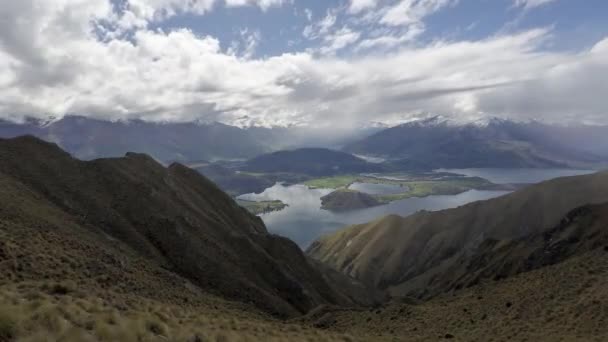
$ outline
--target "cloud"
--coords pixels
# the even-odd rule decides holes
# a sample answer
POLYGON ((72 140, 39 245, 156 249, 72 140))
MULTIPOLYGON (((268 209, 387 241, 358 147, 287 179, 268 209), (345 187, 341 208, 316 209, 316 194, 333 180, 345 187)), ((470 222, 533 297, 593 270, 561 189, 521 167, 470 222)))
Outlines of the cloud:
POLYGON ((519 7, 521 7, 525 9, 531 9, 545 5, 552 2, 557 1, 555 0, 514 0, 514 6, 519 7))
POLYGON ((329 10, 324 18, 317 22, 306 26, 303 31, 303 36, 310 40, 314 40, 330 32, 336 23, 337 19, 337 14, 335 10, 329 10))
MULTIPOLYGON (((222 3, 228 7, 257 6, 264 11, 272 7, 277 7, 292 1, 293 0, 125 0, 122 6, 122 12, 119 19, 116 24, 121 29, 126 30, 145 27, 151 22, 158 22, 177 15, 186 13, 198 15, 203 15, 213 10, 214 7, 222 3)), ((98 0, 92 2, 103 3, 108 3, 110 0, 98 0)), ((51 2, 61 2, 66 0, 48 0, 51 2)))
POLYGON ((320 52, 326 55, 330 54, 334 54, 338 51, 354 43, 359 40, 361 33, 352 31, 349 27, 344 27, 332 34, 324 36, 324 41, 326 45, 320 48, 320 52))
POLYGON ((388 9, 381 18, 380 22, 384 24, 393 26, 412 25, 420 25, 422 21, 425 17, 438 11, 446 7, 446 6, 455 4, 458 1, 450 0, 402 0, 388 9))
POLYGON ((307 8, 305 8, 304 11, 305 14, 307 19, 309 22, 312 21, 313 15, 313 13, 311 9, 307 8))
POLYGON ((373 8, 377 6, 379 0, 350 0, 349 12, 355 14, 367 9, 373 8))
POLYGON ((411 25, 395 34, 389 34, 365 39, 360 42, 355 49, 355 51, 362 51, 374 49, 381 52, 392 49, 405 43, 411 42, 424 32, 424 27, 420 25, 411 25))
POLYGON ((605 106, 608 72, 608 36, 587 50, 575 52, 548 51, 543 48, 552 35, 550 29, 536 29, 515 33, 506 33, 479 40, 461 41, 435 41, 429 44, 406 45, 385 54, 364 54, 339 58, 332 52, 365 41, 353 26, 335 22, 331 13, 323 18, 324 25, 315 25, 315 32, 326 32, 317 41, 328 50, 326 55, 303 52, 261 58, 247 52, 260 38, 255 31, 244 31, 239 53, 231 53, 214 37, 197 34, 188 29, 154 30, 147 27, 135 27, 129 36, 99 34, 100 27, 111 33, 115 24, 121 20, 121 13, 108 2, 83 0, 47 1, 23 0, 7 3, 0 17, 0 117, 14 119, 32 116, 44 118, 50 115, 61 116, 68 113, 113 120, 135 118, 156 121, 218 120, 228 123, 240 123, 267 125, 314 125, 326 127, 347 127, 366 122, 396 122, 427 112, 464 119, 491 116, 544 119, 549 121, 572 120, 608 123, 605 106))
POLYGON ((252 5, 260 7, 264 11, 265 11, 272 7, 277 7, 291 1, 287 0, 225 0, 227 7, 236 7, 241 6, 252 5))

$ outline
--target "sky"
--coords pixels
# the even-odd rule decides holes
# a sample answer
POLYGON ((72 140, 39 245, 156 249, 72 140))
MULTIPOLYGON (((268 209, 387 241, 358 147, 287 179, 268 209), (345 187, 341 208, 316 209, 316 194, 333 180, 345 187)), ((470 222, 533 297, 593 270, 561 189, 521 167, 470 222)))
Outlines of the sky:
POLYGON ((0 0, 0 119, 19 121, 29 117, 45 119, 74 114, 109 120, 140 119, 159 122, 216 121, 239 126, 304 126, 346 129, 380 124, 391 125, 438 114, 463 123, 496 117, 518 120, 539 120, 558 123, 608 124, 605 96, 608 92, 608 0, 172 0, 0 0))

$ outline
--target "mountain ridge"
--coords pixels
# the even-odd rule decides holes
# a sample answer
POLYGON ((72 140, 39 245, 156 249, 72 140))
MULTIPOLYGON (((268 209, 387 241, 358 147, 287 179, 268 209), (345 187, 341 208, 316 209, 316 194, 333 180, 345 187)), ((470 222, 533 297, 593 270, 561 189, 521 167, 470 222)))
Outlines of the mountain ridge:
MULTIPOLYGON (((176 162, 166 168, 145 154, 129 153, 124 157, 82 161, 73 158, 55 144, 42 141, 34 137, 27 136, 13 139, 0 139, 0 175, 7 184, 27 189, 28 201, 40 206, 52 206, 76 224, 98 230, 128 246, 135 253, 146 257, 165 268, 188 279, 202 289, 210 290, 228 298, 250 301, 262 309, 280 316, 292 316, 309 310, 322 302, 355 303, 352 299, 333 288, 307 259, 297 245, 288 239, 269 234, 261 220, 240 207, 210 181, 195 171, 176 162)), ((9 206, 10 197, 2 197, 2 206, 14 209, 5 211, 8 221, 17 212, 20 221, 28 208, 18 203, 9 206)), ((38 217, 40 224, 34 219, 34 225, 44 225, 45 217, 38 217)))
POLYGON ((604 146, 608 146, 607 127, 581 126, 565 127, 534 122, 516 122, 499 119, 489 120, 485 125, 467 124, 452 125, 438 118, 431 118, 426 120, 410 122, 381 131, 357 142, 345 146, 343 150, 351 153, 389 158, 395 167, 436 169, 441 168, 506 167, 574 167, 583 168, 605 166, 608 159, 604 146))

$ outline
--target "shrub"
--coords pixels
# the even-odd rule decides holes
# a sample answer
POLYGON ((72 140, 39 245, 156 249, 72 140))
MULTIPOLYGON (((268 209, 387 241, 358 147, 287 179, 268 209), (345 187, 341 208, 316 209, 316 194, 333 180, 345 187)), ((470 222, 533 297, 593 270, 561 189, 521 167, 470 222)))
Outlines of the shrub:
POLYGON ((11 341, 16 337, 17 331, 17 321, 14 316, 10 314, 9 308, 4 307, 0 307, 0 342, 4 342, 11 341))

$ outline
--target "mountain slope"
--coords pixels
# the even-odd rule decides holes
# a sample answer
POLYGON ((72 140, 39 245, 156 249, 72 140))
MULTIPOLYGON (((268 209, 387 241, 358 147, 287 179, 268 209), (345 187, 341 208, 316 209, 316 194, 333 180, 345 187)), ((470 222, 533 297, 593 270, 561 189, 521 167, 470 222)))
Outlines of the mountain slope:
POLYGON ((352 303, 351 299, 332 288, 321 273, 310 263, 295 244, 287 239, 269 234, 259 218, 250 214, 200 174, 179 164, 165 168, 146 155, 130 153, 124 158, 96 160, 85 162, 75 159, 54 145, 29 136, 0 141, 0 177, 4 183, 0 206, 2 210, 2 220, 11 232, 14 222, 30 228, 67 225, 75 228, 68 233, 78 235, 83 230, 94 230, 127 246, 132 254, 148 259, 161 267, 187 279, 200 288, 225 297, 251 303, 268 312, 281 316, 291 316, 307 311, 321 303, 352 303), (16 200, 20 195, 24 200, 16 200))
POLYGON ((370 310, 355 311, 329 307, 322 310, 316 310, 306 317, 309 322, 333 332, 346 332, 355 336, 366 336, 367 340, 408 341, 546 341, 604 341, 608 336, 608 327, 605 323, 608 318, 608 289, 605 285, 608 280, 608 252, 600 248, 581 255, 577 255, 561 263, 511 277, 499 281, 487 280, 473 287, 437 297, 425 302, 407 298, 394 300, 386 305, 370 310))
POLYGON ((247 171, 258 172, 283 172, 300 174, 304 174, 312 176, 324 176, 338 174, 369 172, 381 171, 382 167, 380 165, 369 163, 350 154, 342 152, 321 148, 303 148, 301 149, 275 152, 259 156, 247 161, 243 169, 247 171))
POLYGON ((461 253, 475 249, 486 239, 510 239, 537 233, 554 226, 571 210, 582 205, 608 202, 608 171, 591 175, 562 178, 534 185, 503 197, 481 202, 477 202, 453 209, 434 212, 419 212, 408 217, 390 216, 365 224, 349 227, 318 240, 307 251, 309 255, 346 274, 382 289, 405 289, 407 293, 424 287, 427 280, 455 266, 461 253))
POLYGON ((488 239, 472 250, 463 250, 451 267, 443 272, 429 279, 416 279, 411 281, 403 287, 393 289, 393 292, 421 297, 435 296, 441 293, 475 285, 484 279, 497 281, 521 273, 553 265, 597 249, 608 249, 608 203, 599 205, 589 205, 577 208, 566 215, 557 226, 545 231, 528 235, 514 239, 488 239), (410 285, 425 282, 424 288, 416 288, 410 285))
MULTIPOLYGON (((605 285, 608 280, 608 204, 584 206, 555 221, 559 223, 517 238, 484 239, 464 254, 458 254, 453 274, 446 272, 447 286, 441 278, 429 285, 453 292, 422 301, 406 298, 371 308, 352 307, 352 301, 338 293, 344 291, 354 298, 365 298, 368 294, 351 279, 303 257, 288 241, 268 235, 259 220, 243 211, 203 177, 179 164, 164 168, 145 155, 131 154, 124 158, 80 162, 52 145, 30 137, 0 141, 0 324, 0 340, 131 341, 423 341, 447 339, 474 341, 503 340, 553 341, 557 340, 604 341, 608 335, 608 290, 605 285), (267 313, 293 317, 306 302, 323 304, 302 317, 280 322, 267 313), (471 278, 461 278, 463 268, 471 278)), ((593 187, 605 192, 605 174, 552 181, 567 195, 594 198, 593 187), (581 193, 572 192, 575 183, 581 193)), ((510 224, 520 219, 506 220, 498 214, 487 219, 484 225, 510 224)), ((569 200, 553 200, 557 210, 569 200)), ((543 196, 531 197, 528 202, 544 202, 543 196)), ((547 190, 545 195, 557 198, 557 192, 547 190)), ((530 203, 516 209, 531 210, 530 203)))
POLYGON ((506 167, 592 167, 606 163, 607 155, 599 153, 598 147, 608 145, 608 127, 563 127, 547 125, 535 122, 525 123, 512 122, 498 119, 489 121, 486 125, 476 125, 472 124, 456 125, 445 122, 438 118, 432 118, 427 120, 413 122, 390 128, 344 147, 344 151, 357 154, 380 156, 392 159, 395 167, 434 169, 439 168, 506 167), (603 131, 603 136, 596 132, 603 131))

